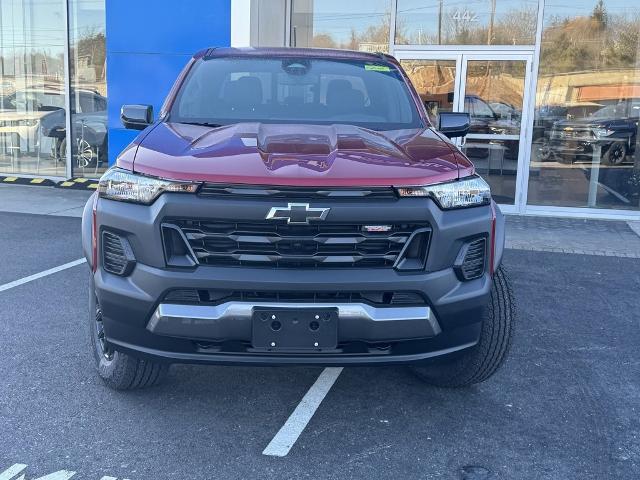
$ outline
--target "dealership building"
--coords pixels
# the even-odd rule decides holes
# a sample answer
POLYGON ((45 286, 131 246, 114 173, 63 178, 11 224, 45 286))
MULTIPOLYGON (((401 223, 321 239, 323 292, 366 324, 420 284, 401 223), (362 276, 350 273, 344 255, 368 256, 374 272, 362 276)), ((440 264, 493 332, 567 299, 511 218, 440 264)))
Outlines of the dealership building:
POLYGON ((155 0, 151 2, 116 0, 1 0, 0 5, 0 176, 64 178, 100 176, 138 132, 124 129, 119 120, 120 105, 129 103, 152 104, 156 113, 180 70, 194 52, 210 46, 278 46, 335 48, 390 53, 398 59, 409 76, 435 124, 439 111, 469 112, 472 121, 471 134, 457 142, 492 186, 493 195, 506 213, 640 219, 640 3, 626 0, 321 0, 155 0))

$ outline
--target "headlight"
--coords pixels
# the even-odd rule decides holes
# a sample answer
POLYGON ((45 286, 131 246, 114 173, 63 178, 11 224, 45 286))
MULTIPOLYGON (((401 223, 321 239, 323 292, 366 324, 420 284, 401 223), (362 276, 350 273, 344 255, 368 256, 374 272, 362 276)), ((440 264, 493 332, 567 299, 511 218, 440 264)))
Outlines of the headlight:
POLYGON ((442 209, 450 209, 486 205, 490 204, 491 198, 490 187, 482 178, 474 176, 451 182, 419 187, 403 187, 396 189, 401 197, 432 197, 442 209))
POLYGON ((593 128, 592 130, 595 136, 598 137, 604 137, 612 135, 614 132, 614 130, 610 130, 605 128, 593 128))
POLYGON ((129 171, 118 168, 111 168, 101 178, 99 182, 98 191, 100 197, 114 200, 145 204, 150 205, 162 192, 187 193, 194 193, 197 189, 199 185, 195 183, 188 182, 174 181, 134 174, 129 171))

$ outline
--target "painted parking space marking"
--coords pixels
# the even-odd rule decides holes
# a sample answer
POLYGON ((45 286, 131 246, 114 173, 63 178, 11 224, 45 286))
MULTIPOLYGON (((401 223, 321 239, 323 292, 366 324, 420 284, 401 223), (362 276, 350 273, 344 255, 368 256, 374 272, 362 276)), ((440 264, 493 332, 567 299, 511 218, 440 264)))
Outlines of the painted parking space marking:
MULTIPOLYGON (((27 464, 15 464, 5 470, 0 472, 0 480, 69 480, 77 473, 74 471, 64 470, 60 470, 34 478, 26 476, 25 471, 27 468, 27 464)), ((109 476, 102 476, 99 480, 118 480, 117 477, 109 476)), ((127 480, 126 478, 121 480, 127 480)))
POLYGON ((27 465, 25 464, 15 464, 2 472, 0 472, 0 480, 11 480, 24 470, 26 469, 27 465))
POLYGON ((344 367, 332 367, 324 369, 316 381, 310 388, 285 423, 267 446, 262 453, 265 455, 283 457, 287 455, 333 385, 342 371, 344 367))
MULTIPOLYGON (((23 473, 27 466, 26 464, 15 464, 3 472, 0 472, 0 480, 26 480, 25 474, 23 473), (22 474, 19 477, 18 474, 22 474)), ((36 478, 31 479, 33 480, 67 480, 74 476, 76 472, 65 470, 60 470, 55 472, 36 478)))
MULTIPOLYGON (((38 279, 73 267, 87 262, 85 258, 81 258, 67 263, 23 278, 1 285, 0 286, 0 292, 25 284, 38 279)), ((2 480, 1 476, 0 480, 2 480)))

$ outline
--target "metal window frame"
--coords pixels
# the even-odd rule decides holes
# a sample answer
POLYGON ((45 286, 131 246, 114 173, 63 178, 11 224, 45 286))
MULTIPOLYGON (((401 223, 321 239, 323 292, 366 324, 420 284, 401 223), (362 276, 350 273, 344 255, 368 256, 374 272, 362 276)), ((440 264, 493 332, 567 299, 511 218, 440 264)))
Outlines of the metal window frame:
POLYGON ((390 26, 389 49, 389 54, 393 54, 395 43, 395 36, 397 16, 397 12, 398 0, 391 0, 390 21, 390 26))
POLYGON ((71 99, 70 58, 70 44, 71 44, 69 27, 70 9, 70 4, 68 0, 60 0, 63 4, 65 37, 64 54, 64 77, 65 107, 66 111, 65 118, 65 136, 67 148, 66 147, 65 172, 67 178, 72 178, 73 174, 72 155, 71 128, 71 99))
POLYGON ((285 39, 284 46, 291 47, 292 20, 293 8, 293 0, 286 0, 285 3, 285 33, 284 31, 285 39))
POLYGON ((519 172, 518 184, 521 186, 520 191, 521 198, 518 199, 520 206, 518 213, 525 214, 528 207, 528 199, 529 179, 531 163, 531 157, 533 146, 533 124, 535 120, 536 97, 537 93, 538 76, 543 28, 545 0, 538 0, 538 14, 533 59, 531 67, 531 78, 529 86, 530 92, 530 104, 528 110, 529 119, 530 126, 529 131, 530 135, 526 140, 529 147, 526 162, 526 166, 521 173, 519 172))

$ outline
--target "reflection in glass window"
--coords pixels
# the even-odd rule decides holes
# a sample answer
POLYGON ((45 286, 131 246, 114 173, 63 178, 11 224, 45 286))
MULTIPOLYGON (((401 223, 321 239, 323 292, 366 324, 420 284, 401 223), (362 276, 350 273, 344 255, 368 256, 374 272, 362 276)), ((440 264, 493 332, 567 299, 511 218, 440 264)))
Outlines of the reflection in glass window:
POLYGON ((62 139, 59 147, 61 156, 66 155, 67 141, 71 141, 72 166, 74 175, 84 177, 99 176, 105 171, 108 162, 107 149, 107 115, 105 53, 105 9, 104 0, 69 0, 70 67, 71 97, 71 135, 69 139, 62 139))
POLYGON ((525 76, 526 62, 519 60, 471 60, 467 62, 465 89, 465 111, 471 114, 472 122, 471 133, 487 133, 509 135, 519 135, 525 86, 525 76))
POLYGON ((477 169, 491 185, 493 195, 499 203, 510 204, 515 203, 515 192, 520 146, 520 128, 525 86, 526 62, 523 60, 468 60, 466 69, 464 111, 469 113, 471 118, 471 128, 463 149, 477 169))
POLYGON ((569 4, 546 3, 537 91, 529 184, 529 204, 600 208, 640 209, 640 149, 638 145, 638 121, 640 109, 640 71, 638 60, 640 45, 640 7, 637 3, 620 0, 582 0, 569 4))
POLYGON ((290 42, 291 46, 300 47, 339 48, 374 52, 381 51, 388 51, 390 36, 390 10, 391 4, 389 0, 353 0, 348 2, 336 0, 315 1, 311 0, 292 0, 292 9, 291 36, 290 42))
POLYGON ((65 33, 64 28, 65 2, 61 0, 44 2, 33 0, 1 0, 0 5, 0 173, 31 174, 61 176, 65 175, 65 160, 58 156, 56 139, 60 132, 55 129, 58 124, 56 119, 64 118, 65 95, 64 82, 64 55, 65 33))
POLYGON ((490 183, 492 196, 498 204, 513 204, 515 200, 517 166, 518 154, 520 145, 517 139, 510 140, 469 138, 462 147, 463 151, 473 163, 478 173, 490 183))
POLYGON ((395 36, 395 44, 434 45, 533 45, 535 40, 538 0, 470 0, 463 2, 456 0, 398 0, 395 36))
POLYGON ((440 112, 450 112, 453 108, 454 95, 456 72, 456 60, 402 60, 401 65, 409 77, 424 104, 430 120, 433 125, 437 125, 437 117, 440 112))

